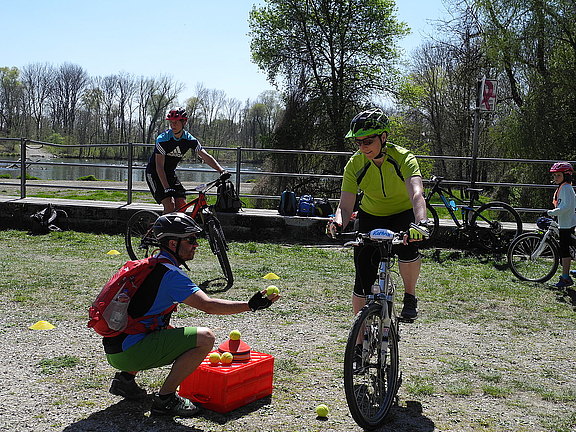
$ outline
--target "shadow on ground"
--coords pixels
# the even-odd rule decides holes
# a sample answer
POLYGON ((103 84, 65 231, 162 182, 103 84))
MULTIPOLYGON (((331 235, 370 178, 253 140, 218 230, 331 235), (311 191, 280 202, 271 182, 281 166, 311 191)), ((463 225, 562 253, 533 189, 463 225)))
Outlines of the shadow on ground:
MULTIPOLYGON (((125 431, 136 432, 169 432, 209 432, 209 429, 199 428, 182 424, 178 418, 153 416, 148 415, 151 402, 151 395, 142 401, 135 401, 123 400, 100 411, 91 414, 88 418, 80 420, 67 426, 62 432, 86 432, 90 431, 107 432, 125 431)), ((271 405, 271 397, 269 396, 251 403, 231 412, 223 414, 208 410, 204 410, 197 416, 217 424, 223 425, 232 420, 238 419, 252 412, 257 411, 267 405, 271 405)))
POLYGON ((378 432, 396 432, 400 431, 405 432, 431 432, 435 430, 435 425, 433 421, 427 417, 423 415, 423 409, 421 403, 416 401, 406 401, 406 407, 396 406, 392 407, 388 418, 388 422, 383 426, 377 429, 378 432))

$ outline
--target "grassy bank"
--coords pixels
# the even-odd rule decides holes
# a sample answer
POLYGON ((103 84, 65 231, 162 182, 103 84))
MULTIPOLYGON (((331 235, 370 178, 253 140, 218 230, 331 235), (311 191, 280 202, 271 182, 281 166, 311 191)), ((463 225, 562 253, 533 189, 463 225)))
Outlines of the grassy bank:
MULTIPOLYGON (((256 243, 232 243, 230 255, 237 283, 228 292, 218 292, 218 285, 207 288, 211 295, 232 299, 245 299, 269 283, 261 277, 271 271, 282 278, 275 282, 284 297, 269 310, 232 316, 211 316, 181 306, 174 320, 177 325, 205 325, 214 329, 218 344, 225 340, 230 330, 238 329, 253 349, 275 356, 274 391, 272 396, 225 415, 208 412, 195 419, 160 420, 147 417, 148 403, 124 402, 106 392, 113 370, 105 361, 98 336, 86 327, 87 307, 107 279, 127 258, 121 237, 64 232, 35 237, 19 231, 0 231, 0 332, 3 342, 0 390, 4 404, 0 411, 0 426, 8 430, 37 431, 125 430, 228 431, 359 431, 349 416, 342 388, 342 352, 352 318, 349 303, 353 274, 352 251, 334 247, 322 248, 256 243), (322 402, 332 409, 328 421, 317 420, 313 409, 322 402), (34 331, 27 328, 39 320, 47 320, 56 326, 54 330, 34 331), (121 251, 119 255, 106 254, 111 250, 121 251)), ((389 425, 382 430, 409 431, 547 431, 570 432, 576 428, 576 319, 574 290, 559 291, 543 285, 517 282, 499 258, 485 258, 447 250, 426 250, 419 290, 421 317, 415 324, 402 326, 400 351, 404 381, 389 425)), ((192 280, 200 282, 217 275, 217 265, 204 243, 191 267, 192 280)), ((168 370, 164 369, 142 372, 138 381, 150 391, 156 390, 168 370)))

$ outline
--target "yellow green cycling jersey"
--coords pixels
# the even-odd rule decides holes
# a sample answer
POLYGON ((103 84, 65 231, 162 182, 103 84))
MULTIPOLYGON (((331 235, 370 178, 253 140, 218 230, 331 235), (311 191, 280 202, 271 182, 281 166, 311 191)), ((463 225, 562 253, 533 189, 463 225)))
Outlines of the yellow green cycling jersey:
POLYGON ((405 180, 415 176, 422 176, 415 156, 408 150, 390 143, 386 143, 386 153, 382 164, 380 168, 359 151, 354 154, 345 166, 341 190, 345 192, 358 193, 359 189, 364 193, 359 207, 367 213, 377 216, 387 216, 397 214, 412 208, 412 204, 406 188, 405 180))

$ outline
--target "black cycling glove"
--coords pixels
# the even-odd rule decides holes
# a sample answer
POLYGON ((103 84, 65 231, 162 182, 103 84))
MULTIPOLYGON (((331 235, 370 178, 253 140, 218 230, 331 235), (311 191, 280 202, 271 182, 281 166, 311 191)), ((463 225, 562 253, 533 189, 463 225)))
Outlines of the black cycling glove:
POLYGON ((227 170, 224 170, 220 175, 220 179, 221 181, 225 181, 229 179, 230 179, 231 175, 227 170))
POLYGON ((272 305, 272 301, 268 299, 268 297, 264 295, 264 297, 260 291, 258 291, 252 296, 248 302, 248 304, 251 310, 254 311, 267 308, 271 305, 272 305))

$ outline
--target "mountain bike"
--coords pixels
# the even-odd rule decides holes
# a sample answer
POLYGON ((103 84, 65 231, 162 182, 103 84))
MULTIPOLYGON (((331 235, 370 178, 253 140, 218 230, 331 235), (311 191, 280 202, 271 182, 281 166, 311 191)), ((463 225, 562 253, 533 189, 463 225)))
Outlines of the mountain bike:
POLYGON ((467 202, 463 199, 456 196, 450 191, 442 186, 443 177, 434 176, 429 180, 432 184, 430 189, 425 196, 428 217, 431 222, 429 227, 430 231, 430 237, 422 246, 432 243, 438 236, 440 222, 437 210, 432 206, 431 199, 437 194, 456 227, 453 233, 457 235, 459 240, 476 247, 487 252, 501 253, 506 251, 511 241, 522 233, 523 227, 522 221, 517 211, 507 203, 496 201, 485 203, 475 208, 478 197, 482 189, 468 188, 469 198, 467 202), (461 214, 459 219, 457 213, 459 209, 461 214))
MULTIPOLYGON (((399 274, 393 269, 395 261, 391 246, 403 243, 404 232, 396 233, 386 229, 376 229, 366 233, 343 233, 338 236, 343 238, 352 236, 356 238, 344 246, 359 246, 365 244, 371 244, 379 248, 380 256, 377 279, 372 288, 372 294, 367 296, 365 305, 356 316, 348 336, 344 358, 344 387, 348 406, 352 416, 358 425, 367 430, 371 430, 383 425, 397 396, 401 381, 401 373, 399 369, 399 325, 400 319, 394 308, 394 298, 396 287, 394 279, 399 274), (360 350, 358 343, 362 341, 360 350)), ((413 223, 410 227, 419 228, 413 223)))
MULTIPOLYGON (((521 280, 535 282, 545 282, 551 279, 556 273, 560 264, 559 241, 559 230, 557 222, 549 218, 538 218, 537 223, 538 229, 534 232, 524 233, 513 240, 507 252, 507 256, 508 264, 513 274, 521 280)), ((573 233, 570 249, 570 253, 573 260, 576 260, 576 237, 573 233)))
MULTIPOLYGON (((206 192, 211 189, 220 185, 221 181, 219 178, 209 183, 200 185, 185 192, 189 194, 198 193, 198 197, 188 202, 175 211, 187 213, 201 226, 210 246, 212 253, 217 256, 223 276, 226 282, 224 290, 230 289, 234 280, 227 252, 229 248, 220 223, 211 207, 206 200, 206 192)), ((132 260, 139 259, 149 256, 159 247, 159 241, 155 238, 152 228, 153 224, 160 215, 152 210, 140 210, 129 218, 125 234, 125 242, 128 254, 132 260)))

